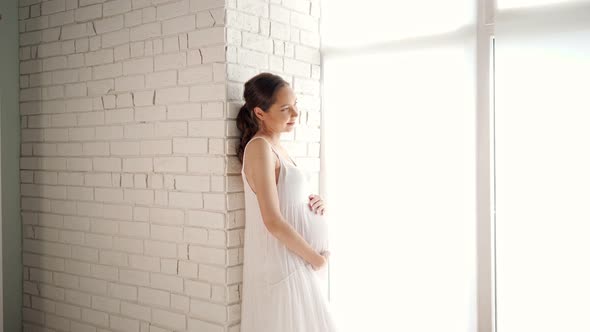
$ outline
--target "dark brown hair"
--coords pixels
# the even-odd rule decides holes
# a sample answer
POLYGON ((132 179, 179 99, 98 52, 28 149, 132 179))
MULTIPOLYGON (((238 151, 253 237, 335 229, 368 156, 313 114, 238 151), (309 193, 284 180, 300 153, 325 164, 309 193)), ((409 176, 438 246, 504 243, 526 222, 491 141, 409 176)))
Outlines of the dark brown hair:
POLYGON ((261 108, 264 112, 268 112, 269 108, 275 103, 276 93, 281 87, 289 85, 289 83, 279 76, 269 73, 261 73, 248 80, 244 85, 244 91, 243 95, 245 103, 241 108, 237 116, 236 123, 237 127, 240 131, 240 142, 235 150, 239 159, 243 164, 243 158, 244 150, 246 145, 256 133, 259 129, 259 124, 253 111, 255 107, 261 108))

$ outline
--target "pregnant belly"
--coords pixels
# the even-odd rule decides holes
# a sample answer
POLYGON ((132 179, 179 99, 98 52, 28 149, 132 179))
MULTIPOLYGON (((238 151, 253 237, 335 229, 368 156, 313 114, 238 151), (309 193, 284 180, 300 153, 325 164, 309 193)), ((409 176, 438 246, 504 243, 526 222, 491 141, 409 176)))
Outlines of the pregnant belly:
POLYGON ((306 206, 302 209, 304 209, 303 216, 303 230, 302 234, 301 234, 304 238, 316 251, 321 252, 328 250, 328 240, 329 236, 328 229, 328 225, 326 217, 321 215, 317 215, 306 206))

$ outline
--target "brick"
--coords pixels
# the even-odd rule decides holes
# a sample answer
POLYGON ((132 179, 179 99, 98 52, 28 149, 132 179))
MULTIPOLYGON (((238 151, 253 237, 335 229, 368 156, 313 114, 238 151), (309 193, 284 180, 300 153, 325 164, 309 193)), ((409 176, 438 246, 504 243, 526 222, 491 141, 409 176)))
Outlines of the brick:
MULTIPOLYGON (((133 109, 117 109, 119 110, 105 111, 105 124, 113 124, 113 123, 117 124, 131 122, 133 121, 133 109)), ((120 133, 122 128, 124 134, 125 127, 110 127, 116 129, 116 132, 120 133)), ((100 127, 99 130, 104 128, 100 127)), ((120 136, 125 136, 123 134, 120 136)))
POLYGON ((156 141, 147 141, 141 142, 141 155, 167 155, 171 154, 172 150, 172 145, 170 140, 160 140, 156 141))
POLYGON ((114 57, 115 61, 119 61, 121 60, 128 59, 130 56, 130 49, 129 45, 125 44, 118 46, 114 48, 114 57))
POLYGON ((148 158, 127 158, 123 159, 123 170, 127 172, 147 172, 152 171, 153 167, 152 163, 152 159, 148 158))
POLYGON ((142 24, 142 20, 143 12, 140 8, 139 10, 135 10, 127 13, 126 12, 124 17, 125 21, 125 26, 128 27, 138 26, 138 25, 142 24))
POLYGON ((309 14, 311 5, 310 1, 304 0, 285 0, 282 5, 289 9, 305 14, 309 14))
MULTIPOLYGON (((143 252, 143 241, 136 239, 117 237, 113 237, 113 249, 116 250, 131 253, 138 254, 143 252)), ((130 266, 133 266, 133 262, 130 256, 130 266)))
POLYGON ((122 29, 124 25, 124 20, 122 15, 118 15, 120 16, 115 16, 100 20, 94 21, 94 26, 97 34, 101 34, 116 31, 122 29))
POLYGON ((270 26, 270 34, 271 38, 281 40, 289 41, 291 38, 291 28, 288 24, 284 24, 276 22, 272 22, 270 26))
POLYGON ((184 15, 189 11, 189 2, 190 1, 186 0, 179 1, 163 5, 157 7, 156 15, 156 19, 160 21, 184 15))
POLYGON ((206 319, 212 321, 222 323, 227 320, 227 311, 224 305, 217 304, 206 301, 196 299, 192 299, 190 304, 191 308, 191 313, 198 317, 206 319))
POLYGON ((311 67, 309 63, 304 62, 285 58, 284 61, 284 69, 285 73, 297 76, 308 78, 311 76, 311 67))
POLYGON ((119 299, 115 299, 107 297, 99 296, 92 296, 92 308, 95 309, 106 312, 111 313, 118 313, 120 312, 120 308, 121 302, 119 299))
POLYGON ((211 248, 199 246, 191 245, 189 248, 189 254, 190 260, 201 263, 218 265, 222 266, 226 264, 226 250, 218 248, 211 248))
POLYGON ((93 52, 86 53, 85 56, 85 63, 87 66, 91 66, 101 64, 112 63, 113 61, 113 51, 109 49, 110 50, 101 50, 93 52))
POLYGON ((79 22, 87 21, 102 17, 102 5, 100 4, 97 4, 93 5, 79 8, 74 11, 74 16, 76 21, 79 22))
POLYGON ((121 313, 126 316, 141 320, 150 321, 151 317, 151 308, 149 307, 126 302, 121 302, 121 313))
POLYGON ((120 92, 123 91, 130 91, 135 90, 144 89, 145 85, 145 80, 143 75, 136 75, 132 76, 120 77, 115 79, 115 90, 120 92))
POLYGON ((200 137, 225 137, 225 121, 218 121, 210 120, 208 121, 203 120, 199 121, 193 121, 189 122, 189 136, 200 137))
POLYGON ((130 33, 130 40, 135 41, 144 40, 161 36, 161 23, 151 23, 150 24, 146 24, 139 26, 131 28, 130 33))
POLYGON ((198 208, 203 208, 203 199, 202 194, 198 193, 191 193, 173 192, 169 192, 169 205, 175 207, 198 208))
POLYGON ((158 71, 180 68, 186 66, 186 53, 177 53, 175 54, 168 54, 160 55, 155 57, 155 70, 158 71))
POLYGON ((171 19, 163 22, 162 25, 162 30, 164 35, 168 35, 175 34, 183 32, 187 32, 195 30, 196 23, 195 16, 191 15, 192 16, 184 16, 171 19))
POLYGON ((238 57, 238 63, 241 64, 259 68, 264 68, 268 67, 268 55, 260 52, 243 49, 238 49, 237 55, 238 57))
POLYGON ((138 287, 138 302, 150 305, 155 305, 165 307, 170 307, 170 293, 166 291, 150 289, 148 288, 138 287))
POLYGON ((152 190, 143 190, 125 189, 124 192, 124 201, 131 202, 129 203, 144 204, 153 204, 154 202, 154 194, 152 190))
POLYGON ((50 71, 58 69, 65 69, 67 66, 67 58, 64 56, 58 56, 49 58, 43 60, 43 70, 48 71, 50 71))
POLYGON ((98 249, 85 247, 73 246, 72 249, 72 258, 78 260, 89 262, 98 262, 98 249))
POLYGON ((214 157, 189 157, 188 164, 189 172, 201 173, 210 174, 208 173, 218 174, 222 174, 225 170, 225 163, 224 158, 214 157))
MULTIPOLYGON (((88 98, 81 98, 77 99, 70 99, 66 100, 65 107, 66 112, 86 112, 92 110, 92 99, 88 98)), ((110 86, 109 80, 101 82, 104 83, 104 87, 101 87, 101 83, 96 83, 102 81, 97 81, 93 82, 90 86, 91 90, 90 91, 93 95, 101 92, 94 92, 100 89, 108 89, 110 86)), ((75 116, 79 119, 80 115, 75 116)))
POLYGON ((119 222, 119 231, 121 235, 136 236, 146 238, 149 234, 149 226, 147 223, 139 222, 119 222))
MULTIPOLYGON (((160 259, 157 257, 151 257, 134 255, 130 255, 129 260, 130 266, 137 269, 146 271, 159 272, 160 270, 160 259)), ((146 240, 145 246, 146 248, 146 253, 150 254, 153 251, 157 252, 157 245, 150 242, 149 244, 146 240)), ((169 246, 166 248, 169 249, 169 246)))
POLYGON ((225 93, 226 89, 224 84, 209 84, 207 85, 192 86, 190 90, 190 99, 193 103, 194 101, 198 102, 205 101, 224 100, 226 95, 225 93))
POLYGON ((123 62, 123 75, 129 75, 153 72, 154 69, 153 60, 150 56, 150 58, 135 59, 123 62))
POLYGON ((104 3, 103 8, 103 16, 106 17, 114 15, 121 14, 127 12, 131 10, 131 1, 129 0, 113 0, 115 1, 111 1, 104 3))
POLYGON ((177 74, 176 70, 171 70, 169 71, 163 71, 154 73, 150 73, 146 75, 146 88, 155 88, 175 86, 177 83, 177 74))
POLYGON ((262 36, 251 33, 245 32, 242 34, 243 38, 242 43, 243 47, 249 49, 261 52, 268 54, 272 54, 273 48, 273 44, 272 40, 262 36))
POLYGON ((197 20, 197 28, 200 29, 209 27, 213 27, 215 24, 215 20, 212 15, 209 11, 205 11, 207 12, 197 12, 196 16, 197 20))
POLYGON ((214 324, 209 322, 196 319, 192 318, 188 318, 188 329, 192 331, 197 331, 218 332, 224 332, 225 328, 223 324, 221 325, 214 324))
POLYGON ((65 0, 54 0, 50 1, 42 2, 41 7, 41 11, 42 15, 47 15, 58 12, 63 11, 65 11, 65 0))
POLYGON ((70 325, 72 331, 87 332, 95 332, 97 328, 91 325, 81 323, 74 321, 72 321, 71 320, 70 325))
POLYGON ((189 99, 189 89, 186 87, 176 87, 172 88, 168 88, 160 89, 156 90, 156 96, 155 101, 156 105, 162 104, 163 105, 178 103, 187 102, 189 99))
POLYGON ((275 4, 270 4, 270 16, 271 20, 276 21, 287 24, 291 23, 290 22, 290 11, 282 6, 275 4))
POLYGON ((186 317, 185 315, 163 310, 159 309, 152 309, 152 316, 153 320, 166 327, 169 327, 175 330, 182 330, 186 329, 186 317))
POLYGON ((108 48, 119 45, 128 43, 130 39, 130 33, 129 29, 123 29, 117 31, 106 33, 102 36, 102 47, 104 48, 108 48))
POLYGON ((139 321, 137 320, 125 318, 117 316, 111 315, 110 318, 110 327, 116 331, 129 332, 139 332, 139 321))
POLYGON ((290 24, 294 27, 298 28, 312 32, 319 32, 319 23, 317 19, 311 16, 295 12, 291 12, 291 17, 290 24))
POLYGON ((226 54, 225 47, 223 46, 212 46, 210 47, 204 47, 200 49, 201 54, 202 58, 202 63, 224 62, 226 59, 226 54))
POLYGON ((310 32, 302 30, 300 33, 300 38, 301 44, 308 46, 313 47, 319 48, 320 44, 320 37, 318 33, 316 32, 310 32))
POLYGON ((55 303, 54 301, 33 296, 31 300, 31 308, 46 312, 55 312, 55 303))
POLYGON ((178 157, 167 157, 165 158, 154 158, 154 170, 157 172, 186 172, 186 158, 178 157))
POLYGON ((258 32, 259 26, 259 17, 252 15, 246 14, 238 11, 232 10, 227 10, 226 22, 227 26, 245 31, 257 33, 258 32))
POLYGON ((46 314, 45 317, 45 325, 50 328, 54 328, 58 330, 69 330, 70 328, 70 323, 68 319, 50 314, 46 314))
POLYGON ((213 80, 213 74, 211 66, 199 66, 197 67, 190 68, 183 70, 179 70, 179 76, 178 83, 184 85, 196 84, 205 83, 209 82, 213 80))
POLYGON ((94 324, 99 326, 108 327, 109 317, 107 313, 89 309, 82 309, 82 320, 89 323, 94 324))
POLYGON ((117 298, 125 300, 133 301, 137 300, 137 287, 125 285, 114 283, 108 283, 108 293, 110 297, 117 298))
POLYGON ((186 122, 157 122, 155 130, 155 135, 159 137, 170 137, 187 136, 188 131, 186 122))
MULTIPOLYGON (((67 56, 67 67, 70 68, 77 68, 84 67, 84 58, 83 54, 71 54, 67 56)), ((81 69, 80 70, 80 80, 85 80, 90 78, 89 73, 90 75, 90 69, 88 68, 83 68, 81 69)))
POLYGON ((99 260, 100 264, 106 265, 123 266, 127 266, 128 264, 128 259, 127 254, 118 252, 103 250, 101 250, 100 253, 99 260))
POLYGON ((183 279, 176 276, 172 276, 161 274, 152 273, 150 280, 151 280, 150 284, 152 288, 156 289, 167 290, 173 292, 182 293, 183 289, 183 279))
POLYGON ((215 27, 212 28, 194 31, 189 33, 188 44, 189 48, 198 48, 204 46, 208 46, 218 44, 223 44, 225 41, 225 31, 223 27, 215 27))
POLYGON ((130 270, 120 269, 119 274, 119 278, 120 282, 140 286, 149 286, 150 280, 148 272, 144 271, 130 270))
POLYGON ((184 296, 175 294, 171 294, 171 308, 183 312, 189 312, 190 308, 190 301, 188 296, 184 296))
POLYGON ((67 304, 61 303, 56 303, 56 314, 62 316, 69 318, 76 319, 80 319, 81 315, 81 311, 79 307, 67 304))

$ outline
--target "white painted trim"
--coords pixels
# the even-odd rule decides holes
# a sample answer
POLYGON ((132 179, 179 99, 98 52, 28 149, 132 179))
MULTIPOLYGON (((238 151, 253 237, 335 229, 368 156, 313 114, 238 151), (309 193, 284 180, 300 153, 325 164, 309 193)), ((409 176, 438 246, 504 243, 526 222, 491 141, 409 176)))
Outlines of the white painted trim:
POLYGON ((495 4, 495 0, 478 0, 477 19, 477 33, 476 80, 477 84, 476 99, 476 178, 477 250, 477 332, 496 332, 495 317, 495 297, 494 276, 495 272, 494 235, 494 219, 492 214, 494 193, 493 188, 493 116, 493 57, 493 44, 495 4))

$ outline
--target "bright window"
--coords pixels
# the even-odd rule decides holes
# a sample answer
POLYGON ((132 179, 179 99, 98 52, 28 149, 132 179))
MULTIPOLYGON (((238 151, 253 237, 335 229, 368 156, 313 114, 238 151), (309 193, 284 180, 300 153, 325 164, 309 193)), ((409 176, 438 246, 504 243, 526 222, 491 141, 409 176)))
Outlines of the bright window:
POLYGON ((538 0, 494 0, 418 1, 396 2, 369 0, 362 3, 322 0, 323 93, 323 140, 326 196, 330 206, 333 251, 330 264, 330 294, 332 306, 343 331, 462 332, 589 331, 590 262, 590 189, 590 98, 590 1, 538 0), (488 143, 478 131, 487 126, 492 132, 488 143), (482 47, 491 35, 495 37, 495 47, 482 47), (480 194, 489 188, 491 197, 480 194))
POLYGON ((518 332, 525 331, 548 332, 560 331, 575 332, 590 331, 590 301, 590 209, 590 98, 590 3, 573 6, 564 3, 563 10, 557 5, 547 12, 531 10, 515 17, 501 10, 497 13, 496 44, 496 129, 497 320, 499 332, 518 332))
POLYGON ((359 4, 352 2, 356 14, 346 15, 346 1, 329 2, 322 12, 326 17, 331 12, 348 20, 326 18, 322 31, 346 31, 361 26, 366 40, 376 43, 369 49, 358 46, 362 39, 353 33, 349 40, 339 37, 350 37, 345 32, 323 35, 324 55, 324 139, 326 174, 326 190, 330 206, 332 233, 330 275, 330 293, 332 306, 343 331, 446 331, 451 332, 472 331, 475 324, 476 281, 475 276, 475 121, 474 76, 475 65, 473 13, 465 9, 471 6, 465 1, 442 2, 433 0, 398 4, 382 1, 373 3, 370 7, 374 24, 360 25, 350 20, 351 16, 364 18, 359 4))

